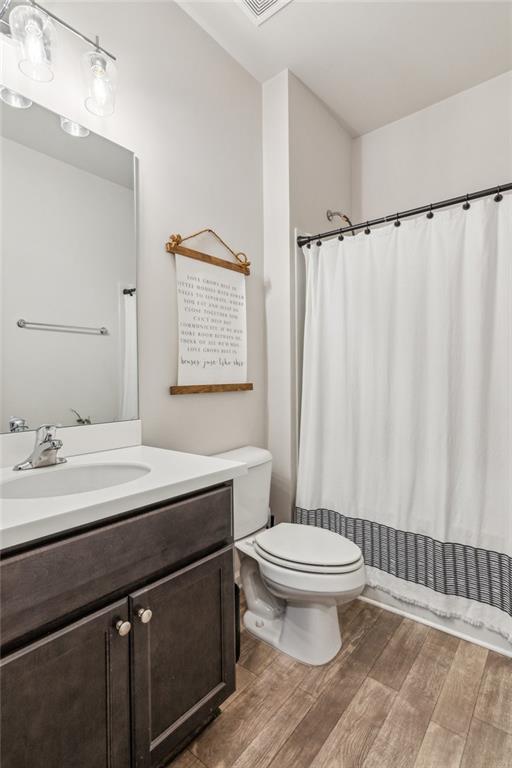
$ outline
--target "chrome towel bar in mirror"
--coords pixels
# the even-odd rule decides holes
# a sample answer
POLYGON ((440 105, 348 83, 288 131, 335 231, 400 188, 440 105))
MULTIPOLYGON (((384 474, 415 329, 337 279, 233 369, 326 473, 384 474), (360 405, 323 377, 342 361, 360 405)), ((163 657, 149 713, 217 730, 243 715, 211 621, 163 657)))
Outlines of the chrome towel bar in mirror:
POLYGON ((74 333, 105 335, 109 333, 107 328, 103 326, 98 328, 92 327, 68 325, 62 324, 42 323, 27 321, 23 319, 19 319, 17 322, 17 326, 21 328, 43 330, 58 331, 74 333))

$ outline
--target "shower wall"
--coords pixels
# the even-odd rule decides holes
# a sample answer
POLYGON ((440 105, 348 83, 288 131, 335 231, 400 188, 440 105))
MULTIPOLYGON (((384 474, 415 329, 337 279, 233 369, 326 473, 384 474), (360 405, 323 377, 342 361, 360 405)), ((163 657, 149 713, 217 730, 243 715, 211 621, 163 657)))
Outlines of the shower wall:
POLYGON ((512 181, 512 70, 416 113, 353 140, 352 212, 355 219, 360 221, 499 184, 512 181))

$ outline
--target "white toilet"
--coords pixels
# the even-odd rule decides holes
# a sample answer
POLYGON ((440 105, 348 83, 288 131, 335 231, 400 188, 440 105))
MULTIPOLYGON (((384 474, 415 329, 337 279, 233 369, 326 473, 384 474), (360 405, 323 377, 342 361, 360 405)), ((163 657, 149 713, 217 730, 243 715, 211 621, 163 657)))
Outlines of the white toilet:
POLYGON ((365 570, 361 549, 351 541, 328 530, 300 524, 282 523, 272 528, 267 528, 272 456, 267 450, 246 446, 217 456, 246 463, 249 473, 234 480, 234 538, 240 558, 240 577, 247 604, 243 623, 250 633, 302 662, 313 665, 325 664, 335 656, 342 646, 336 605, 353 600, 365 587, 365 570))

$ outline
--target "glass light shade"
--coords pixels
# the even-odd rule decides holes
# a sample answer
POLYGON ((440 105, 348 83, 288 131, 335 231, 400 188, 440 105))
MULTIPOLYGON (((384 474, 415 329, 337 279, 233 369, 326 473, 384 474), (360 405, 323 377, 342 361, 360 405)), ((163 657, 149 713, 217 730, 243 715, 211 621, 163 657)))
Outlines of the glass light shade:
POLYGON ((24 109, 28 108, 32 106, 32 101, 18 93, 6 87, 0 87, 0 99, 6 104, 10 106, 15 108, 24 109))
POLYGON ((109 116, 114 112, 115 100, 115 93, 117 73, 116 68, 112 60, 100 51, 96 50, 84 54, 82 61, 87 90, 87 95, 85 101, 85 106, 88 111, 97 116, 109 116))
POLYGON ((18 66, 23 73, 32 79, 39 82, 50 82, 54 76, 51 66, 52 60, 52 52, 55 42, 55 28, 48 15, 43 11, 31 5, 20 5, 13 8, 9 16, 9 23, 12 36, 19 44, 19 57, 18 66))
POLYGON ((90 132, 87 128, 61 115, 60 120, 60 125, 63 131, 73 137, 83 138, 88 136, 90 132))

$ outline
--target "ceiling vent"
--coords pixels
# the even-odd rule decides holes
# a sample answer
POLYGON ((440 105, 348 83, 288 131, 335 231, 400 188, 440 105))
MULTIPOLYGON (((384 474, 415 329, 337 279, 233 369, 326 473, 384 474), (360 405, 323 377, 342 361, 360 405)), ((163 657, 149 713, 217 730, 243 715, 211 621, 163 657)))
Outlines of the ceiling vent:
POLYGON ((291 0, 238 0, 238 4, 250 19, 258 26, 262 24, 279 11, 291 2, 291 0))

